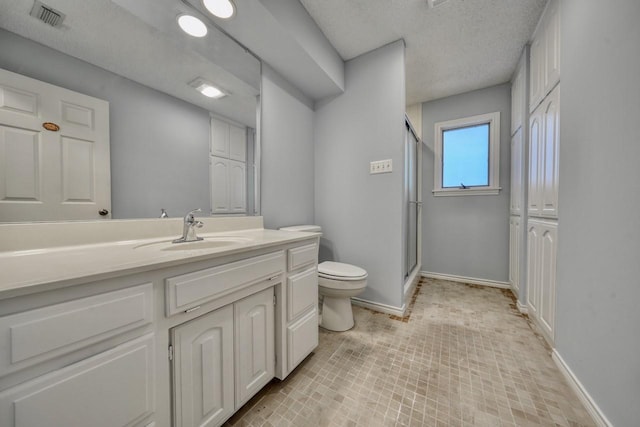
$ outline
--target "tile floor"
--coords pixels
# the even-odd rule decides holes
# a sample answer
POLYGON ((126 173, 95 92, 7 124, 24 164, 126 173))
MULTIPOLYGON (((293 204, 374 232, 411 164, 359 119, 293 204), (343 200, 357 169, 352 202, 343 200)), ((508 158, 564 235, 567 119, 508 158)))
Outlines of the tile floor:
POLYGON ((356 328, 343 333, 335 333, 320 329, 320 347, 284 381, 271 383, 227 422, 226 426, 546 426, 592 426, 593 422, 552 361, 549 348, 541 337, 535 333, 527 318, 518 312, 510 291, 437 280, 421 279, 408 317, 401 318, 354 307, 356 328))

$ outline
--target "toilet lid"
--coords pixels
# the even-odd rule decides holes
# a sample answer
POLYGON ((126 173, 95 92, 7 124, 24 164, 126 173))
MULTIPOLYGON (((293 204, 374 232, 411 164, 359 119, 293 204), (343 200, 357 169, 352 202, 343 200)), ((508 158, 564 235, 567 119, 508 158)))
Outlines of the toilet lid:
POLYGON ((358 278, 362 278, 367 276, 366 270, 356 266, 348 264, 336 262, 329 261, 325 261, 318 265, 318 270, 319 274, 331 276, 335 277, 358 278))

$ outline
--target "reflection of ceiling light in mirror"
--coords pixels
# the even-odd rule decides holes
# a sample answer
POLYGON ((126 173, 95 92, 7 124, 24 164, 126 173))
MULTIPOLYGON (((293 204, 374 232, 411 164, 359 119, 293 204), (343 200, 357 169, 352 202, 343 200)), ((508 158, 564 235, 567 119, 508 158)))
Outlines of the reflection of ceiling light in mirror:
POLYGON ((186 33, 194 37, 204 37, 208 31, 206 25, 199 19, 193 16, 187 14, 178 16, 178 23, 181 29, 186 33))
POLYGON ((228 95, 220 89, 216 87, 202 78, 199 77, 190 82, 189 85, 197 90, 204 95, 208 97, 216 99, 221 98, 228 95))
POLYGON ((205 84, 202 84, 198 89, 202 94, 208 97, 213 98, 220 98, 226 95, 216 87, 205 84))
POLYGON ((203 0, 203 4, 210 13, 219 18, 227 19, 233 16, 235 12, 235 6, 231 0, 203 0))

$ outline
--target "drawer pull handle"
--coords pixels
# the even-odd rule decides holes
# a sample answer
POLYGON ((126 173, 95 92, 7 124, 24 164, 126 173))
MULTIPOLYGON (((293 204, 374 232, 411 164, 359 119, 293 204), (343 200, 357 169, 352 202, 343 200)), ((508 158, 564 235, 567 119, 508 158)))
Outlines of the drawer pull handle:
POLYGON ((277 279, 281 276, 279 275, 279 274, 272 277, 269 278, 268 281, 272 281, 277 279))
POLYGON ((189 313, 197 310, 201 308, 200 306, 196 306, 196 307, 191 308, 184 311, 185 313, 189 313))

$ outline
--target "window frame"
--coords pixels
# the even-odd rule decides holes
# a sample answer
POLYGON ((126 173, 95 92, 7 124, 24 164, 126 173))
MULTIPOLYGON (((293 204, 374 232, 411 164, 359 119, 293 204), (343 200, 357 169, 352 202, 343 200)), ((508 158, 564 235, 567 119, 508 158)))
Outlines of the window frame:
POLYGON ((477 195, 497 195, 501 189, 499 185, 500 151, 500 112, 494 112, 474 116, 439 122, 435 123, 434 150, 434 188, 432 192, 434 196, 454 196, 477 195), (488 169, 489 177, 489 185, 485 186, 474 186, 466 188, 457 188, 447 187, 443 188, 442 184, 443 162, 443 132, 445 131, 474 126, 489 124, 489 165, 488 169))

